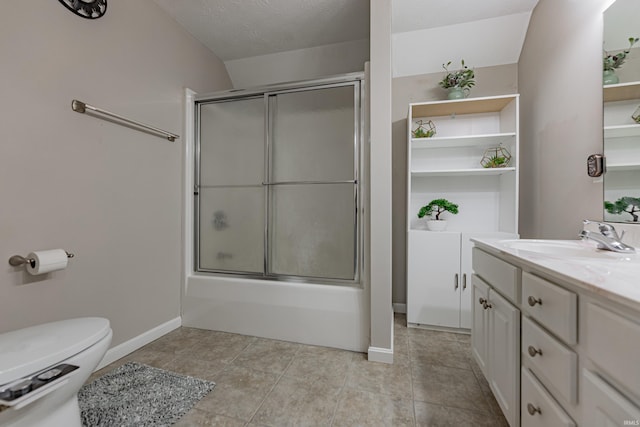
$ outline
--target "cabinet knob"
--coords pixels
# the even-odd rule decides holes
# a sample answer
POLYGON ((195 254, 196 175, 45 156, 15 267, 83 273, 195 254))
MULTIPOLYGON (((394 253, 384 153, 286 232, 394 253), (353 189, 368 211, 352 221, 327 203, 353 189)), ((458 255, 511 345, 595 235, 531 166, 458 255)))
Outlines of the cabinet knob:
POLYGON ((527 300, 529 305, 533 307, 534 306, 537 304, 538 304, 542 305, 542 301, 540 298, 536 299, 535 297, 531 296, 529 296, 527 300))
POLYGON ((485 302, 483 305, 483 307, 485 310, 489 308, 492 308, 492 306, 489 302, 485 302))
POLYGON ((487 303, 487 300, 481 297, 479 299, 479 304, 481 305, 485 305, 483 304, 487 303))
POLYGON ((528 352, 531 357, 534 357, 539 354, 541 357, 543 353, 541 349, 536 349, 536 348, 532 346, 528 346, 528 352))
POLYGON ((527 410, 531 416, 535 415, 536 413, 540 413, 541 415, 541 410, 539 407, 535 407, 533 404, 529 403, 527 405, 527 410))

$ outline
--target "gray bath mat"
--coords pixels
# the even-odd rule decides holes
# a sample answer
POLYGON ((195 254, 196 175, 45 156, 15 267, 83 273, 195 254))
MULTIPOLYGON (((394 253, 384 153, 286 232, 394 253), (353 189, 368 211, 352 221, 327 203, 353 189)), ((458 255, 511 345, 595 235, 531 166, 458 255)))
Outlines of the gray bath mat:
POLYGON ((186 376, 134 362, 129 362, 83 386, 78 394, 79 403, 83 426, 91 427, 136 426, 134 427, 149 426, 158 427, 171 425, 178 421, 193 405, 212 390, 216 386, 213 382, 186 376))

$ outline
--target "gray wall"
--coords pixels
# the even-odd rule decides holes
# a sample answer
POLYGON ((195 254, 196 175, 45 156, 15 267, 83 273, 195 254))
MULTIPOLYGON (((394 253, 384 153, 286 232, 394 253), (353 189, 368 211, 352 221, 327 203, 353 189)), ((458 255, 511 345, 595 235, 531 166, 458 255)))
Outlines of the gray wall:
MULTIPOLYGON (((393 287, 392 302, 402 304, 406 303, 406 224, 407 214, 406 209, 407 161, 407 124, 408 104, 414 102, 421 102, 446 99, 446 91, 438 86, 438 82, 442 79, 444 73, 434 73, 407 77, 394 78, 392 86, 392 118, 393 202, 393 287)), ((517 64, 479 68, 475 69, 476 79, 476 86, 472 89, 471 96, 477 97, 517 93, 517 64)))
POLYGON ((355 41, 275 53, 271 54, 224 61, 235 88, 245 88, 277 83, 316 79, 328 76, 354 72, 363 72, 365 62, 369 61, 369 39, 355 41))
POLYGON ((521 164, 520 231, 523 238, 541 238, 574 239, 581 228, 583 218, 602 219, 602 185, 586 175, 586 158, 590 153, 602 153, 602 12, 611 1, 593 0, 540 0, 532 15, 527 35, 518 66, 518 79, 521 96, 521 164))
POLYGON ((0 332, 49 321, 80 316, 102 316, 110 319, 114 332, 114 346, 180 315, 181 249, 181 195, 183 140, 173 142, 72 111, 70 107, 73 98, 183 135, 183 93, 185 86, 200 92, 229 89, 232 84, 221 61, 189 35, 150 0, 111 0, 105 17, 92 21, 71 14, 60 2, 47 0, 7 3, 0 15, 0 55, 2 59, 0 86, 0 127, 4 133, 0 145, 0 257, 4 266, 0 270, 0 332), (39 276, 30 276, 21 268, 10 267, 6 260, 13 254, 26 255, 29 251, 62 247, 76 254, 66 270, 39 276))

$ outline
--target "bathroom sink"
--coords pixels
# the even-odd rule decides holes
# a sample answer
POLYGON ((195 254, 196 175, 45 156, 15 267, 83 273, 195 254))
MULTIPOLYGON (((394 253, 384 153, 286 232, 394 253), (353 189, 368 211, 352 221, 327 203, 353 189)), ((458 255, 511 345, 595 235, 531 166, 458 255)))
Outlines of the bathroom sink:
POLYGON ((504 247, 520 251, 534 253, 547 256, 556 257, 579 258, 587 258, 595 260, 620 259, 629 257, 629 254, 618 253, 599 249, 592 243, 579 240, 534 240, 522 239, 520 240, 506 240, 501 242, 504 247))

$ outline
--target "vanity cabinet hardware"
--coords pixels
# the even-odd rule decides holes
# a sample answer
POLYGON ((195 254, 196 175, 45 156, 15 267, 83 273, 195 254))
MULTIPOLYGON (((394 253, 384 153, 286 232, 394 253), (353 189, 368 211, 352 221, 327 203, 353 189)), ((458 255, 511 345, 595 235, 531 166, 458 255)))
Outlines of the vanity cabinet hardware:
POLYGON ((534 306, 537 304, 542 305, 542 301, 541 298, 536 299, 535 297, 531 296, 529 296, 527 302, 528 300, 528 304, 533 307, 534 306))
POLYGON ((528 347, 528 352, 531 357, 534 357, 539 354, 541 357, 543 354, 541 349, 536 349, 535 347, 531 346, 528 347))
POLYGON ((483 307, 485 310, 489 308, 492 308, 493 307, 490 303, 486 302, 483 305, 483 307))
POLYGON ((528 403, 527 406, 527 410, 530 415, 533 416, 537 413, 540 413, 541 415, 541 411, 539 407, 537 407, 530 403, 528 403))
POLYGON ((463 276, 462 284, 463 282, 462 289, 465 290, 467 286, 466 281, 466 275, 467 277, 466 273, 463 273, 463 274, 462 278, 463 276))
POLYGON ((480 297, 479 300, 479 304, 482 305, 486 304, 487 302, 488 301, 484 298, 480 297))
POLYGON ((454 289, 457 290, 459 286, 459 275, 457 272, 454 276, 454 289))

